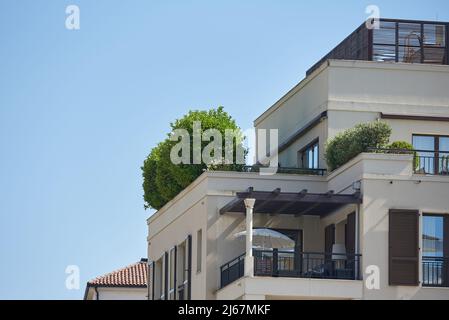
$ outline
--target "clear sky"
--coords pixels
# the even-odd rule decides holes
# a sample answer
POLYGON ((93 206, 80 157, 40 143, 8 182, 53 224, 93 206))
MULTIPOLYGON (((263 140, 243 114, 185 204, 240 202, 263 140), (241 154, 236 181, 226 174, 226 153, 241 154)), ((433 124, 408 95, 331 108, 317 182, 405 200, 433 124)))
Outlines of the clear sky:
POLYGON ((406 1, 171 1, 56 0, 38 1, 0 0, 0 298, 53 299, 81 299, 87 280, 146 257, 146 220, 150 212, 143 209, 140 166, 152 147, 166 135, 170 122, 192 109, 203 109, 223 105, 244 130, 251 127, 254 119, 300 80, 307 69, 365 20, 365 7, 370 4, 379 5, 383 17, 449 21, 449 4, 448 0, 406 1), (65 28, 65 7, 71 4, 79 5, 81 29, 73 32, 65 28), (66 265, 78 265, 81 273, 81 290, 66 290, 66 265))

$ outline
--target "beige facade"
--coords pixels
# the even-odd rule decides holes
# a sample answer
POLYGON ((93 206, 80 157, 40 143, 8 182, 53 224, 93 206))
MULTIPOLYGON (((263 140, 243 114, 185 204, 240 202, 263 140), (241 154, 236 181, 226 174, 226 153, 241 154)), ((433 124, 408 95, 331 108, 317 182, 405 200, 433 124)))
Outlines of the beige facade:
POLYGON ((148 292, 147 288, 127 287, 90 287, 87 291, 85 298, 85 300, 148 300, 148 292))
MULTIPOLYGON (((318 138, 320 151, 325 149, 325 142, 340 132, 363 122, 370 122, 381 118, 382 114, 449 117, 449 66, 394 63, 382 63, 366 61, 353 61, 329 60, 299 84, 259 117, 255 121, 255 128, 260 129, 279 129, 279 140, 281 144, 315 117, 327 110, 327 117, 311 129, 279 155, 280 161, 282 167, 295 167, 298 163, 297 152, 313 140, 318 138)), ((434 121, 386 120, 393 128, 392 141, 402 140, 411 142, 412 135, 417 133, 449 135, 449 122, 440 122, 436 125, 434 121)), ((324 152, 320 152, 318 165, 322 168, 326 168, 324 152)))
MULTIPOLYGON (((191 299, 449 299, 449 288, 423 286, 422 240, 423 234, 423 214, 449 215, 449 175, 415 174, 412 155, 368 154, 360 155, 335 171, 324 175, 277 174, 263 177, 257 173, 206 172, 148 220, 148 259, 153 262, 150 274, 154 274, 154 288, 150 288, 154 299, 175 297, 169 291, 175 291, 177 297, 187 297, 188 290, 191 299), (355 213, 355 253, 361 255, 358 273, 353 279, 322 278, 285 276, 281 277, 259 276, 245 272, 242 277, 226 285, 222 286, 220 268, 237 257, 245 254, 245 242, 235 238, 236 233, 246 230, 247 222, 243 212, 219 212, 222 208, 235 198, 238 192, 244 192, 250 187, 257 191, 272 191, 278 188, 284 193, 298 193, 305 188, 309 194, 329 195, 330 190, 339 195, 350 195, 356 192, 361 192, 361 203, 348 203, 325 215, 312 208, 301 214, 253 213, 253 226, 293 232, 299 238, 302 252, 326 252, 326 227, 334 225, 333 244, 345 245, 348 235, 349 215, 355 213), (389 284, 389 212, 393 209, 415 210, 419 212, 419 283, 411 286, 389 284), (373 267, 380 272, 376 274, 379 287, 370 285, 373 267), (175 256, 178 270, 172 271, 175 256)), ((403 140, 411 143, 414 134, 449 135, 449 122, 441 119, 449 116, 449 66, 441 66, 330 60, 316 70, 258 118, 255 122, 256 129, 279 129, 279 144, 288 142, 287 146, 280 154, 279 162, 282 167, 298 167, 298 151, 318 139, 319 167, 326 168, 324 153, 326 141, 338 133, 359 123, 384 118, 392 127, 392 141, 403 140), (414 116, 413 119, 397 119, 398 115, 414 116), (310 126, 311 120, 320 118, 310 126)))

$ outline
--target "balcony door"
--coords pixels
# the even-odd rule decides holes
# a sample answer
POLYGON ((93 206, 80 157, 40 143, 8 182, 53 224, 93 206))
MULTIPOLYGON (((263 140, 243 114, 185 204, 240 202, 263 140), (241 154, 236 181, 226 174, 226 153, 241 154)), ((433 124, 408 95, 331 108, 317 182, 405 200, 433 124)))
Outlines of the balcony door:
POLYGON ((279 276, 288 276, 290 275, 295 276, 300 270, 301 262, 301 258, 300 256, 303 248, 302 241, 302 230, 280 229, 273 229, 276 231, 281 233, 285 235, 291 239, 296 243, 293 249, 287 250, 279 250, 277 257, 278 264, 277 268, 279 276))
POLYGON ((423 214, 423 220, 422 243, 422 267, 423 285, 437 287, 441 286, 448 287, 449 285, 449 268, 448 264, 449 260, 449 216, 445 215, 441 215, 423 214))

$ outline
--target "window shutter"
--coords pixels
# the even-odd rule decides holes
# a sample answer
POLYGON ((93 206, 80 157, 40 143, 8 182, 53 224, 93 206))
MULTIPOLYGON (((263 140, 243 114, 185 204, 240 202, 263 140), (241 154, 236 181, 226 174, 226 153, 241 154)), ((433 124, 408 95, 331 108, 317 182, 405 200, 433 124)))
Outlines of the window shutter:
POLYGON ((415 210, 390 210, 389 215, 389 285, 415 286, 419 286, 419 211, 415 210))
POLYGON ((190 234, 187 238, 187 256, 188 254, 187 261, 187 266, 188 264, 187 273, 188 288, 187 295, 187 300, 191 300, 191 289, 192 269, 192 237, 190 234))
POLYGON ((174 246, 173 251, 174 249, 174 261, 170 263, 174 263, 173 274, 172 276, 174 277, 174 295, 173 299, 176 300, 177 298, 177 267, 178 269, 177 262, 177 246, 174 246))
POLYGON ((356 215, 355 211, 347 216, 347 222, 345 226, 345 245, 347 254, 348 254, 346 263, 346 267, 350 269, 354 279, 357 279, 359 276, 360 261, 356 255, 356 215))
POLYGON ((347 222, 345 239, 346 241, 346 250, 348 254, 352 255, 356 253, 355 250, 356 230, 356 219, 355 211, 347 216, 347 222))
POLYGON ((169 270, 168 266, 169 266, 168 262, 169 260, 169 256, 168 252, 165 252, 164 255, 164 299, 167 300, 169 299, 169 292, 168 287, 169 281, 168 283, 169 277, 169 270))
POLYGON ((332 265, 331 260, 332 262, 332 253, 333 245, 335 242, 335 224, 330 224, 332 225, 328 225, 325 229, 325 248, 324 261, 327 266, 331 266, 332 265))
POLYGON ((325 228, 325 249, 326 253, 332 253, 332 249, 333 245, 335 242, 335 226, 333 223, 325 228))

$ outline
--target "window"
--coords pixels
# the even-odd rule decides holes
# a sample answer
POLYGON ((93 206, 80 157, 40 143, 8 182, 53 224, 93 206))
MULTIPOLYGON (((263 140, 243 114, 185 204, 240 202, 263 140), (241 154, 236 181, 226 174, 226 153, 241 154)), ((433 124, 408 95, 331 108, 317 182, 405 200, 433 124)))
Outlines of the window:
POLYGON ((449 286, 448 267, 448 260, 447 247, 445 250, 445 244, 449 242, 445 233, 449 219, 442 215, 436 215, 428 214, 423 216, 422 247, 422 263, 423 285, 428 286, 449 286))
POLYGON ((176 273, 177 277, 176 278, 177 289, 176 300, 191 300, 191 254, 192 249, 191 246, 192 238, 190 234, 186 240, 179 244, 176 249, 177 253, 176 273))
POLYGON ((201 272, 202 260, 202 229, 199 229, 197 233, 197 269, 197 273, 199 273, 201 272))
POLYGON ((419 173, 428 174, 449 175, 449 137, 445 136, 421 135, 413 135, 413 145, 417 152, 418 159, 415 170, 419 173))
POLYGON ((163 293, 164 293, 163 286, 164 281, 163 280, 163 258, 160 258, 155 262, 154 267, 154 277, 155 281, 153 285, 154 287, 154 294, 153 299, 156 300, 161 300, 164 298, 163 293))
POLYGON ((176 295, 178 300, 183 300, 185 299, 184 290, 184 286, 186 283, 187 276, 186 275, 187 264, 186 261, 186 243, 184 242, 178 246, 177 249, 177 269, 176 273, 177 277, 177 295, 176 295))
POLYGON ((300 168, 317 169, 319 168, 319 145, 318 140, 316 140, 305 148, 300 151, 298 155, 298 160, 300 168))
POLYGON ((423 256, 438 257, 443 257, 443 216, 438 216, 424 215, 423 220, 423 256))

